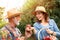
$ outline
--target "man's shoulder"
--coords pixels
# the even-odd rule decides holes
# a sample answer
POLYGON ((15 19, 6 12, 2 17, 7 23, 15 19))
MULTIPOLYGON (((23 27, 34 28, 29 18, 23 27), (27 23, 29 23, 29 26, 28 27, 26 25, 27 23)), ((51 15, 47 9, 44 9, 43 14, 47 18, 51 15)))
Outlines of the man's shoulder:
POLYGON ((15 29, 18 30, 20 29, 16 27, 15 29))
POLYGON ((18 30, 20 29, 16 27, 15 30, 16 28, 16 32, 20 34, 20 37, 22 35, 20 30, 18 30))
POLYGON ((1 30, 5 30, 6 29, 5 26, 1 28, 1 30))
POLYGON ((19 28, 16 27, 16 29, 15 27, 16 31, 20 31, 19 28))
POLYGON ((5 33, 9 33, 9 32, 5 27, 5 25, 2 29, 1 27, 1 32, 5 33))

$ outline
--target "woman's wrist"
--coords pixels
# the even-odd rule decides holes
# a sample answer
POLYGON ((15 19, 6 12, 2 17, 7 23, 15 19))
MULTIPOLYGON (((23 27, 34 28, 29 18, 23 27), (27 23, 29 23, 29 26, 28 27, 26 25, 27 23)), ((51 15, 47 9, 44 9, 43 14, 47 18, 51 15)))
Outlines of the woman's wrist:
POLYGON ((35 28, 33 26, 33 31, 35 35, 36 33, 37 32, 35 28))
POLYGON ((55 33, 54 31, 50 34, 56 36, 56 32, 55 33))
POLYGON ((56 32, 53 32, 53 35, 56 36, 56 32))

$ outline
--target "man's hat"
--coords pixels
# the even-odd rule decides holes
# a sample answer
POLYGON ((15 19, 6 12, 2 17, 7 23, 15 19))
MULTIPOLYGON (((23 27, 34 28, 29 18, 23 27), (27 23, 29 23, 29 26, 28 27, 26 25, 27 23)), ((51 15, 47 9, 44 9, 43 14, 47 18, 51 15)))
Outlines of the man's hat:
POLYGON ((16 16, 20 15, 20 12, 16 9, 14 8, 10 10, 7 12, 7 18, 15 17, 16 16))

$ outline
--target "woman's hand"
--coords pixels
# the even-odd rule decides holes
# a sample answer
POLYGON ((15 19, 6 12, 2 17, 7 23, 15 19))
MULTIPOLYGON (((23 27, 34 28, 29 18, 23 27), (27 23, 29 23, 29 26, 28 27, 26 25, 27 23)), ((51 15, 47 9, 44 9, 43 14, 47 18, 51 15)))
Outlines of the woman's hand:
POLYGON ((47 33, 49 34, 53 34, 53 31, 49 29, 46 29, 47 33))
POLYGON ((56 40, 56 37, 54 36, 50 36, 50 40, 56 40))

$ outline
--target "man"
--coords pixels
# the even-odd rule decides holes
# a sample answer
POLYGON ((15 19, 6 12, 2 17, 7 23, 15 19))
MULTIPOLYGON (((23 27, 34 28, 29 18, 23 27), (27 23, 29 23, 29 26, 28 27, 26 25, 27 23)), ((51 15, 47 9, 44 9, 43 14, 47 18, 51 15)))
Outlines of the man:
POLYGON ((2 34, 1 40, 26 40, 30 35, 31 37, 32 32, 28 33, 29 32, 25 31, 25 36, 20 36, 22 35, 18 28, 15 26, 19 25, 19 22, 21 18, 20 19, 20 15, 21 13, 16 9, 14 8, 12 9, 7 12, 7 16, 9 23, 10 24, 8 24, 1 29, 1 34, 2 32, 1 36, 2 34))

